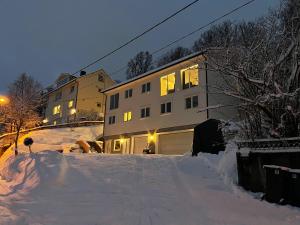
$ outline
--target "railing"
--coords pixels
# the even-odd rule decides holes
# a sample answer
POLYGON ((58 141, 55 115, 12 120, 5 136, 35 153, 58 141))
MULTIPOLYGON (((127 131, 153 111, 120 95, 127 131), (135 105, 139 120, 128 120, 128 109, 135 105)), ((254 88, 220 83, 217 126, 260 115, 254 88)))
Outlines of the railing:
MULTIPOLYGON (((104 123, 104 121, 79 121, 81 122, 63 123, 64 124, 51 125, 41 126, 29 129, 25 129, 20 131, 20 134, 28 133, 28 132, 40 130, 49 129, 63 128, 76 127, 91 126, 96 125, 100 125, 104 123)), ((11 132, 13 133, 8 133, 1 136, 0 137, 0 141, 5 138, 8 138, 12 136, 16 135, 16 132, 11 132)))
POLYGON ((300 137, 294 137, 296 138, 291 138, 271 139, 258 139, 250 140, 242 141, 244 140, 238 141, 236 141, 239 151, 242 151, 247 149, 252 152, 279 152, 284 151, 282 152, 289 151, 300 151, 300 137))

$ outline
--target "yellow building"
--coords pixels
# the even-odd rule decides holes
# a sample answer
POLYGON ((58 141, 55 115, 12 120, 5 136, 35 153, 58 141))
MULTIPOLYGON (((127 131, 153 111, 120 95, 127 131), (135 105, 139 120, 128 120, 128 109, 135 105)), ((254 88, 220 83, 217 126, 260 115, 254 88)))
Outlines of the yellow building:
POLYGON ((105 109, 105 95, 100 91, 115 84, 115 82, 106 74, 104 70, 100 69, 100 70, 87 74, 83 71, 79 77, 64 73, 60 75, 53 86, 49 88, 46 94, 47 102, 46 106, 44 124, 58 124, 71 122, 81 120, 103 120, 105 109))

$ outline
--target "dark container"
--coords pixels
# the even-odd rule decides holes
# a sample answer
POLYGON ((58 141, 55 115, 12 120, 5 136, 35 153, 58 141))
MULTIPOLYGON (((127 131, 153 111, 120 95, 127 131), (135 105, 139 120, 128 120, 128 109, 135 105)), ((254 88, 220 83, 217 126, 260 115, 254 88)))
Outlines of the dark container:
POLYGON ((265 197, 268 202, 275 203, 282 203, 287 201, 288 191, 288 184, 287 186, 288 180, 289 172, 287 168, 276 166, 271 166, 273 165, 269 166, 264 166, 266 173, 266 180, 265 197))
POLYGON ((291 169, 289 172, 288 177, 288 188, 287 197, 286 197, 289 204, 300 207, 300 170, 295 170, 291 169))
POLYGON ((193 150, 192 155, 196 157, 199 152, 205 152, 214 154, 218 154, 220 150, 221 151, 224 151, 225 149, 224 139, 221 128, 221 122, 218 120, 214 119, 210 119, 198 125, 194 128, 193 146, 193 150))

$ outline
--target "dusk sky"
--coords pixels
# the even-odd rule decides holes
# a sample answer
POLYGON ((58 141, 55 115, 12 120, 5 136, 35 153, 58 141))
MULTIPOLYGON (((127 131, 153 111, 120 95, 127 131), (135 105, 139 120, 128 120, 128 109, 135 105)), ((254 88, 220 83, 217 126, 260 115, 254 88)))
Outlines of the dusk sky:
MULTIPOLYGON (((125 1, 109 0, 49 0, 45 1, 37 0, 2 0, 0 8, 0 25, 1 29, 0 42, 0 61, 1 75, 0 92, 5 92, 8 84, 14 81, 20 73, 25 72, 37 79, 45 86, 50 85, 60 73, 65 72, 72 73, 94 60, 102 56, 159 21, 191 2, 191 0, 170 0, 166 1, 156 0, 129 0, 125 1)), ((102 68, 109 74, 117 70, 127 64, 128 60, 141 50, 153 51, 192 31, 247 1, 245 0, 201 0, 190 8, 165 23, 135 42, 126 47, 87 70, 87 72, 102 68)), ((279 0, 258 0, 247 7, 227 18, 235 21, 254 19, 266 13, 268 9, 279 4, 279 0)), ((197 34, 173 47, 180 45, 189 48, 201 33, 197 34)), ((125 71, 111 76, 114 79, 125 80, 125 71)))

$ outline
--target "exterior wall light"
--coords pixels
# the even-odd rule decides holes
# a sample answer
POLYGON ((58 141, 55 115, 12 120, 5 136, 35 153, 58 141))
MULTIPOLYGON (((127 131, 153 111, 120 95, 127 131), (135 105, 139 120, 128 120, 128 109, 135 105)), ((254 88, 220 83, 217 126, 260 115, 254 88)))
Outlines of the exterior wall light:
POLYGON ((49 121, 46 117, 42 122, 45 124, 49 122, 49 121))
POLYGON ((76 113, 76 109, 74 108, 70 110, 70 114, 73 115, 76 113))

